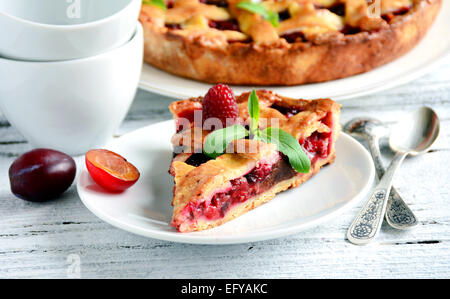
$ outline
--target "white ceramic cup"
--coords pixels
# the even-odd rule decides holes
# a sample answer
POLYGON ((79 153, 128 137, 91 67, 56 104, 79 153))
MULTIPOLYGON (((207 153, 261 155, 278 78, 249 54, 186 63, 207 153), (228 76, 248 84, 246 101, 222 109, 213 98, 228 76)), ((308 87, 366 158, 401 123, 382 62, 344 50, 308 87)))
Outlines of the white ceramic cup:
POLYGON ((143 61, 143 28, 138 22, 137 29, 133 38, 127 43, 121 47, 103 54, 83 59, 60 62, 28 62, 0 59, 0 106, 6 117, 14 127, 18 129, 34 147, 50 148, 64 152, 71 155, 78 155, 86 153, 89 149, 101 147, 111 139, 125 117, 134 98, 137 88, 143 61))
POLYGON ((103 53, 118 47, 127 42, 133 36, 141 5, 142 0, 0 0, 0 56, 17 60, 40 61, 53 61, 85 58, 103 53))

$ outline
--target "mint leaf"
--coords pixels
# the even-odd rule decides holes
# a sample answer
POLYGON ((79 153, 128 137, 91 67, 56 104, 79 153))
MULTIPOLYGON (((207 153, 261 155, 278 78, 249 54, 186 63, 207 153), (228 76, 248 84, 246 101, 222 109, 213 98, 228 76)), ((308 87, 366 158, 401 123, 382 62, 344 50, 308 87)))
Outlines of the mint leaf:
POLYGON ((164 0, 143 0, 142 3, 148 5, 153 5, 158 7, 164 10, 166 10, 167 7, 166 6, 164 0))
POLYGON ((214 131, 207 136, 204 142, 203 147, 203 153, 211 158, 215 158, 223 154, 228 144, 234 140, 242 139, 249 135, 249 133, 243 126, 239 125, 234 125, 218 130, 214 131))
POLYGON ((250 118, 250 132, 255 136, 259 135, 258 124, 259 117, 260 111, 259 104, 259 100, 257 96, 256 92, 253 88, 253 90, 249 97, 248 102, 248 111, 250 118))
POLYGON ((268 13, 269 15, 267 19, 274 27, 278 27, 279 25, 279 17, 278 13, 272 11, 268 11, 268 13))
POLYGON ((238 3, 237 7, 241 9, 247 10, 247 11, 261 15, 264 19, 269 21, 274 27, 278 27, 279 23, 279 17, 278 13, 272 11, 268 11, 266 7, 263 4, 259 3, 255 3, 244 1, 239 3, 238 3))
POLYGON ((298 140, 288 133, 278 128, 269 127, 264 130, 260 132, 260 139, 267 143, 272 143, 278 145, 278 150, 287 156, 291 165, 297 172, 302 173, 307 173, 310 171, 311 163, 308 157, 304 152, 301 147, 298 140))

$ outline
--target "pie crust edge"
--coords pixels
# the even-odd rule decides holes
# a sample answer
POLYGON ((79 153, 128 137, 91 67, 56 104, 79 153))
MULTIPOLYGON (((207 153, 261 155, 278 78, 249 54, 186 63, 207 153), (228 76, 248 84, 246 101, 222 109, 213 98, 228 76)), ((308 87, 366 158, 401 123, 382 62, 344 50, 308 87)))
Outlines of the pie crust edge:
POLYGON ((423 0, 412 7, 410 11, 388 27, 377 32, 363 32, 352 35, 346 35, 340 39, 331 39, 322 44, 302 43, 289 44, 285 42, 266 46, 262 45, 237 43, 215 43, 205 42, 200 35, 196 37, 178 35, 154 25, 150 20, 140 19, 143 24, 145 41, 144 48, 144 61, 160 69, 176 75, 209 83, 222 83, 238 85, 295 85, 328 81, 347 77, 366 72, 399 58, 419 43, 433 23, 440 9, 442 0, 423 0))

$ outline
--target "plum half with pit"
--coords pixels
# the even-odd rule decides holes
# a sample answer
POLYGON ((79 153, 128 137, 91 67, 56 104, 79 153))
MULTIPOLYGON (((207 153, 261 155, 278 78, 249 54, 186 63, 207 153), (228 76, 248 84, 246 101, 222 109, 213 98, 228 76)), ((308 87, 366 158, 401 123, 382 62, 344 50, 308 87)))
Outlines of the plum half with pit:
POLYGON ((103 188, 111 192, 122 192, 129 188, 136 183, 140 176, 138 169, 132 164, 128 162, 125 158, 114 152, 103 149, 93 149, 86 153, 85 160, 88 171, 94 181, 103 188))
POLYGON ((22 199, 35 202, 42 202, 56 198, 68 189, 74 180, 76 173, 76 165, 73 158, 61 152, 49 149, 41 149, 43 148, 30 151, 22 155, 13 162, 9 169, 9 176, 12 193, 22 199))

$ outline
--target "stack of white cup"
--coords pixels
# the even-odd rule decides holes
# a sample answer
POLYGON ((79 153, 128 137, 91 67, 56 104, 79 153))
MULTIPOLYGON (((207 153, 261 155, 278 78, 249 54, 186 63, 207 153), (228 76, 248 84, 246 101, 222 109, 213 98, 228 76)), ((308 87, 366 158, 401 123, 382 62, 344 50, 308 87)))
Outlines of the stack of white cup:
POLYGON ((136 93, 143 60, 143 29, 137 20, 142 0, 0 0, 0 105, 5 116, 25 137, 35 147, 51 148, 73 155, 83 154, 91 148, 101 147, 110 140, 126 115, 136 93))

